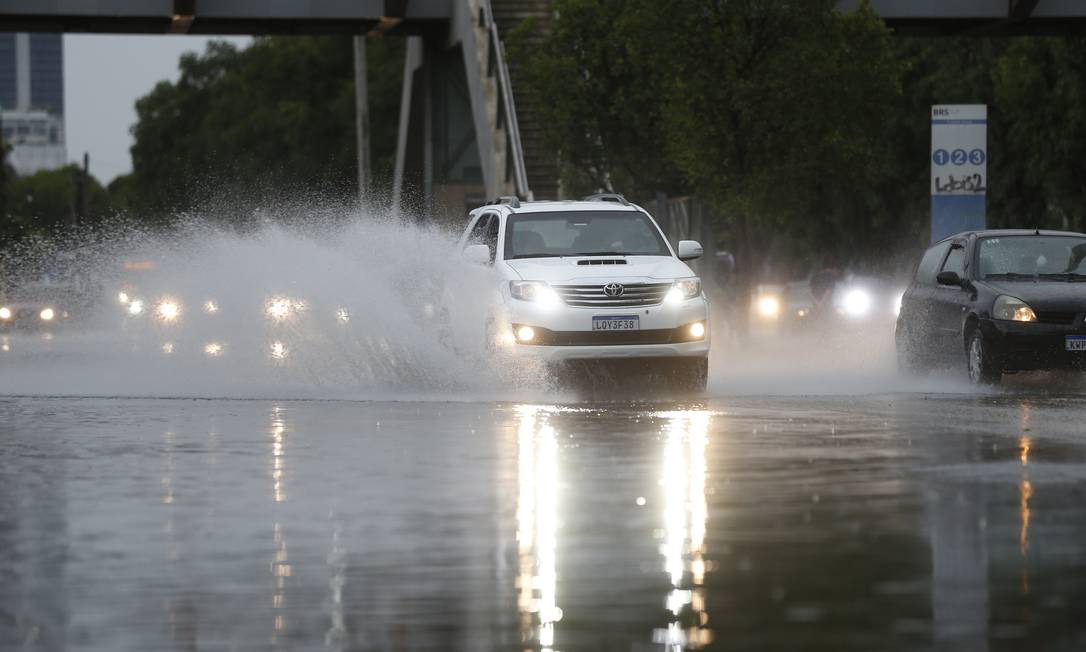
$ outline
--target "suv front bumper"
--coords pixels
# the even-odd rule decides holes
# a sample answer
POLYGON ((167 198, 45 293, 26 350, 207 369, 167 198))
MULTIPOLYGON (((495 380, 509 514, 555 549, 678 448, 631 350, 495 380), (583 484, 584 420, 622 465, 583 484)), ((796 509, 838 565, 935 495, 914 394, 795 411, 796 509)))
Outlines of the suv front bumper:
POLYGON ((673 304, 665 303, 634 308, 582 308, 563 305, 546 307, 534 303, 511 299, 505 303, 504 344, 517 355, 550 362, 579 359, 610 359, 707 357, 710 347, 710 331, 708 319, 708 304, 703 296, 673 304), (640 329, 627 331, 593 331, 593 317, 625 317, 637 315, 640 329), (517 341, 513 329, 528 325, 537 333, 531 344, 517 341), (704 324, 704 334, 700 337, 692 337, 689 328, 696 323, 704 324))

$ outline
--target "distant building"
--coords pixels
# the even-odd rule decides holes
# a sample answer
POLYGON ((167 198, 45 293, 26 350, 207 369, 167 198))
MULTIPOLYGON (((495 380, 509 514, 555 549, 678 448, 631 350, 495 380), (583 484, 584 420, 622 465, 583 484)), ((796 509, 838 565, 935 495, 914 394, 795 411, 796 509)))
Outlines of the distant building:
POLYGON ((64 129, 63 41, 61 34, 0 33, 0 118, 4 142, 13 145, 8 161, 20 175, 32 174, 40 170, 60 168, 67 163, 64 129))

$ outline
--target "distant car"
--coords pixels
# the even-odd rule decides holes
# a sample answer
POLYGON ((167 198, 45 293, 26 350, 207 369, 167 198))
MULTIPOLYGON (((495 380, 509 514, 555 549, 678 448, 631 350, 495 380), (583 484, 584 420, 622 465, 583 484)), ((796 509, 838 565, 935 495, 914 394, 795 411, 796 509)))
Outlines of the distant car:
POLYGON ((1085 369, 1086 361, 1086 234, 1029 230, 990 230, 963 233, 940 241, 925 251, 911 284, 903 296, 895 337, 900 365, 908 372, 924 371, 933 367, 965 363, 971 383, 997 384, 1005 372, 1054 369, 1085 369))
POLYGON ((901 293, 890 282, 874 277, 848 274, 839 279, 825 292, 821 301, 817 300, 810 281, 790 282, 776 289, 772 286, 760 286, 755 293, 754 313, 760 321, 776 321, 781 329, 792 333, 847 334, 874 326, 882 330, 889 327, 897 315, 901 293))
MULTIPOLYGON (((650 215, 618 194, 592 196, 580 201, 546 201, 524 202, 509 197, 472 211, 458 248, 466 260, 483 266, 494 290, 489 340, 514 356, 556 365, 627 361, 633 368, 663 371, 679 388, 699 390, 705 388, 710 340, 707 303, 699 279, 684 262, 701 256, 703 248, 695 241, 681 241, 674 251, 650 215)), ((468 305, 469 298, 451 302, 454 310, 468 305)))
POLYGON ((71 290, 67 285, 48 283, 35 283, 22 286, 12 291, 8 297, 0 301, 0 330, 42 330, 51 329, 67 322, 72 317, 73 299, 71 290))

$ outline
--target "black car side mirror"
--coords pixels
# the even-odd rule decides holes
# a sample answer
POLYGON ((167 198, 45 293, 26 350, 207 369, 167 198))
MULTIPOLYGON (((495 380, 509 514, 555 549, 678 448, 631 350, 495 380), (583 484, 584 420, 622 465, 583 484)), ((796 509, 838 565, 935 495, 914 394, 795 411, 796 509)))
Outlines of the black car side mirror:
POLYGON ((941 285, 964 287, 964 280, 954 271, 943 271, 938 274, 936 278, 937 282, 941 285))

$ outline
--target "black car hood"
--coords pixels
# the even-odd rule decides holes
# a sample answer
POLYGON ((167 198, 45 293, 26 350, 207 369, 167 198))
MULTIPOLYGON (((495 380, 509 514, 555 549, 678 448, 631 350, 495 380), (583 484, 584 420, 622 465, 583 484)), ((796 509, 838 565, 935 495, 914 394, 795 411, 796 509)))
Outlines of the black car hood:
POLYGON ((994 293, 1008 295, 1021 299, 1035 310, 1049 312, 1066 312, 1073 313, 1086 312, 1086 282, 1072 282, 1042 279, 1034 281, 986 281, 980 282, 992 289, 994 293))

